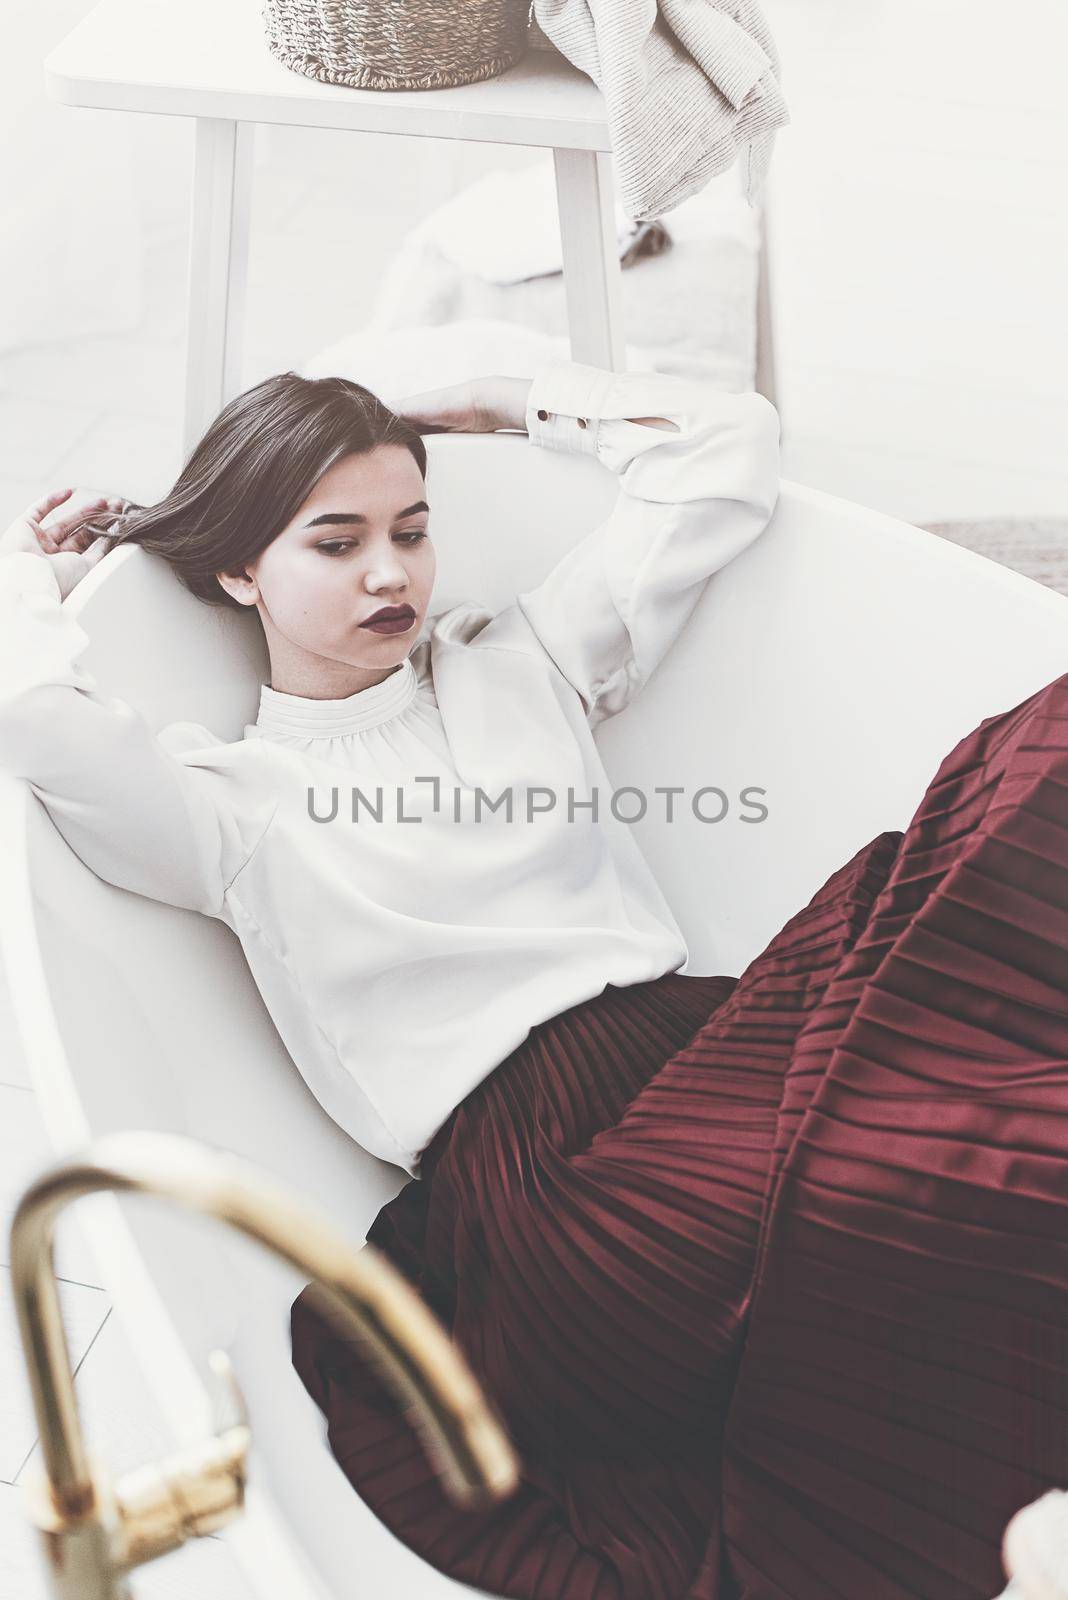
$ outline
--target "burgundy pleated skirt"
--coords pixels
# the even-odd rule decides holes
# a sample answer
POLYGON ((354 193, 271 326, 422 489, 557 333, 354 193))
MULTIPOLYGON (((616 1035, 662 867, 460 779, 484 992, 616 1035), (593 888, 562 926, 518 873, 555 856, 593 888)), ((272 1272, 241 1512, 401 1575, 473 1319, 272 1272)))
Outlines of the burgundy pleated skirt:
POLYGON ((368 1237, 409 1279, 459 1344, 509 1430, 524 1468, 520 1491, 489 1512, 460 1511, 446 1497, 407 1418, 361 1355, 300 1296, 292 1307, 293 1364, 327 1421, 330 1448, 359 1495, 396 1536, 438 1570, 488 1593, 537 1600, 988 1600, 1004 1587, 998 1545, 1009 1516, 1048 1487, 1068 1484, 1068 675, 969 734, 943 762, 907 831, 880 834, 837 871, 738 978, 673 975, 601 994, 540 1025, 451 1115, 424 1154, 422 1173, 379 1212, 368 1237))

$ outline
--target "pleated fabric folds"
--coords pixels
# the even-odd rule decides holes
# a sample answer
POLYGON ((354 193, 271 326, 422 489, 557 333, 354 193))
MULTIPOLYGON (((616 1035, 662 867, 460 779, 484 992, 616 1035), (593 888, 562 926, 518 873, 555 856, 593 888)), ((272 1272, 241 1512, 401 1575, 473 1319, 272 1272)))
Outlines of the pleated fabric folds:
POLYGON ((302 1294, 292 1306, 293 1364, 327 1421, 329 1446, 357 1492, 396 1536, 436 1569, 487 1593, 534 1600, 990 1600, 1003 1586, 997 1547, 1010 1514, 1068 1472, 1068 676, 972 732, 943 762, 907 831, 882 833, 839 869, 739 978, 673 975, 600 995, 541 1025, 452 1113, 424 1154, 422 1176, 381 1210, 368 1236, 405 1275, 450 1331, 495 1403, 524 1463, 521 1490, 490 1512, 461 1512, 444 1497, 418 1436, 355 1346, 337 1335, 302 1294))
POLYGON ((991 1600, 1006 1584, 998 1544, 1011 1514, 1047 1489, 1068 1484, 1068 678, 1063 676, 1014 709, 986 720, 943 761, 904 837, 886 889, 797 1043, 788 1071, 748 1335, 725 1440, 723 1515, 738 1595, 746 1599, 991 1600))
POLYGON ((495 1403, 525 1465, 521 1490, 487 1513, 459 1512, 443 1493, 410 1423, 353 1346, 336 1334, 302 1295, 292 1310, 293 1357, 298 1373, 328 1420, 330 1448, 362 1498, 400 1539, 438 1569, 490 1593, 545 1600, 680 1600, 717 1543, 722 1427, 734 1380, 786 1067, 797 1032, 865 918, 893 858, 894 834, 877 840, 834 877, 741 978, 667 975, 649 983, 607 990, 543 1024, 457 1107, 423 1155, 422 1174, 382 1209, 367 1236, 409 1279, 456 1340, 495 1403))

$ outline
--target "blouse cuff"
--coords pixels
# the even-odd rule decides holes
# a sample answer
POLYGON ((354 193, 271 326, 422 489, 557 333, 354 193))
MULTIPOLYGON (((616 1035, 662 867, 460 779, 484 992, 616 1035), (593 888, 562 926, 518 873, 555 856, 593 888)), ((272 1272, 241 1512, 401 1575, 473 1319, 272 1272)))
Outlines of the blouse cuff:
POLYGON ((526 429, 532 444, 565 452, 596 455, 600 422, 617 375, 595 366, 567 361, 544 363, 535 371, 528 394, 525 419, 526 429))
POLYGON ((38 555, 31 551, 13 551, 0 556, 0 575, 5 571, 9 573, 17 591, 22 594, 40 594, 57 600, 62 597, 54 568, 44 553, 38 555))

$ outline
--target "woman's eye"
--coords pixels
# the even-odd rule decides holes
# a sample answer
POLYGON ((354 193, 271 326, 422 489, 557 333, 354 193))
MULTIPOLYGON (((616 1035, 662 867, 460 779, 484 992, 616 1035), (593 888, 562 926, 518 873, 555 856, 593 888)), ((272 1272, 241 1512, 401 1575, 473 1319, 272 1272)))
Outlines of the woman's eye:
MULTIPOLYGON (((316 547, 321 551, 332 557, 338 556, 347 550, 355 547, 355 541, 328 541, 322 542, 316 547)), ((414 530, 396 536, 400 541, 410 546, 414 546, 428 537, 428 532, 414 530)))

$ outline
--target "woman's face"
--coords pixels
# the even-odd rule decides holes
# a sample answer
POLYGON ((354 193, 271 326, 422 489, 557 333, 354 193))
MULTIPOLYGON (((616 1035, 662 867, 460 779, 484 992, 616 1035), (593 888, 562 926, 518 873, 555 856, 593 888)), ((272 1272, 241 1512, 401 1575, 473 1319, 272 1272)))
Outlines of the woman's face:
POLYGON ((410 451, 402 445, 380 445, 369 452, 347 456, 330 468, 272 543, 241 570, 250 580, 245 584, 237 574, 219 573, 219 580, 237 599, 258 605, 273 656, 303 669, 302 678, 318 657, 327 679, 345 668, 366 669, 378 679, 403 662, 413 648, 428 611, 437 563, 427 530, 429 511, 424 480, 410 451), (409 626, 393 632, 379 632, 362 625, 383 608, 406 607, 413 612, 409 626))

